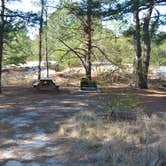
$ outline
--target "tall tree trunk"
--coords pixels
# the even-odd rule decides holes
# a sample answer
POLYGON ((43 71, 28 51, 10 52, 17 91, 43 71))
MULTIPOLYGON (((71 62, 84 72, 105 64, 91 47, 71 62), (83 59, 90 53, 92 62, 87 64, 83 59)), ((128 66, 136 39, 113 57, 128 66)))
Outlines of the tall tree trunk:
POLYGON ((148 72, 150 59, 151 47, 151 36, 149 30, 150 23, 151 17, 152 12, 154 7, 154 0, 149 0, 148 9, 146 12, 146 15, 144 19, 143 34, 144 49, 144 53, 143 68, 143 74, 144 74, 143 76, 144 88, 148 88, 148 72))
POLYGON ((48 20, 47 16, 48 18, 47 13, 47 7, 45 11, 46 17, 46 23, 45 27, 46 25, 45 30, 45 50, 46 62, 47 76, 48 78, 49 76, 49 68, 48 55, 48 38, 47 29, 48 31, 47 26, 47 18, 48 20))
POLYGON ((86 50, 86 60, 85 58, 86 63, 85 61, 86 67, 86 78, 90 79, 91 81, 91 57, 92 41, 92 33, 91 35, 92 31, 92 17, 91 19, 92 11, 91 4, 91 0, 87 0, 87 18, 86 23, 84 29, 85 36, 86 50))
POLYGON ((41 76, 41 68, 42 54, 42 39, 43 25, 43 19, 44 5, 44 0, 41 0, 41 9, 40 20, 39 27, 40 25, 39 30, 39 53, 38 54, 39 58, 38 73, 38 80, 40 80, 41 76))
POLYGON ((3 47, 4 33, 4 14, 5 4, 4 0, 1 0, 1 11, 0 15, 1 13, 0 18, 0 94, 2 91, 2 67, 3 53, 3 47))
POLYGON ((135 72, 136 78, 135 83, 135 87, 140 88, 144 88, 143 81, 143 76, 142 61, 142 53, 141 42, 140 27, 139 11, 137 7, 137 5, 134 9, 133 15, 135 26, 134 42, 135 54, 136 55, 135 58, 135 72))

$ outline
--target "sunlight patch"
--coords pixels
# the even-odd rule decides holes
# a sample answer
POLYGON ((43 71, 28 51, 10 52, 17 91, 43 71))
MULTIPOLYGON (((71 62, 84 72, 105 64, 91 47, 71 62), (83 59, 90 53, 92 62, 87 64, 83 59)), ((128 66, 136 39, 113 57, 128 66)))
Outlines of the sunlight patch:
POLYGON ((11 140, 7 140, 2 143, 2 145, 7 145, 16 144, 17 142, 17 141, 10 139, 11 140))
POLYGON ((9 148, 8 149, 2 150, 0 150, 0 160, 9 159, 11 158, 15 158, 16 157, 15 152, 13 149, 9 148))
POLYGON ((50 140, 46 135, 47 134, 41 133, 43 134, 40 134, 36 136, 32 137, 32 139, 30 140, 24 140, 19 141, 19 143, 20 141, 19 146, 24 147, 35 147, 40 148, 44 147, 48 144, 50 140))
POLYGON ((31 111, 36 109, 36 107, 30 106, 27 107, 23 109, 26 111, 31 111))
POLYGON ((20 154, 20 158, 23 160, 33 160, 36 156, 31 152, 23 151, 25 152, 21 152, 20 154))

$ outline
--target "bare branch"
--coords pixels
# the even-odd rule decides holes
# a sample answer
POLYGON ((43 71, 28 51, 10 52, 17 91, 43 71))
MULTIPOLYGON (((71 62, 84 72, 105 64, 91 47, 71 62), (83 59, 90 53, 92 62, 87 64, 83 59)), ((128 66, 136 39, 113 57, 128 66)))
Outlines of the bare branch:
POLYGON ((102 54, 102 56, 103 54, 106 59, 107 60, 114 65, 118 66, 120 65, 112 61, 109 57, 102 49, 97 46, 92 46, 93 48, 97 48, 102 54))
POLYGON ((83 59, 80 55, 80 53, 79 53, 69 46, 63 41, 60 39, 58 40, 68 48, 70 49, 68 50, 70 50, 79 58, 83 65, 86 70, 86 65, 83 59))

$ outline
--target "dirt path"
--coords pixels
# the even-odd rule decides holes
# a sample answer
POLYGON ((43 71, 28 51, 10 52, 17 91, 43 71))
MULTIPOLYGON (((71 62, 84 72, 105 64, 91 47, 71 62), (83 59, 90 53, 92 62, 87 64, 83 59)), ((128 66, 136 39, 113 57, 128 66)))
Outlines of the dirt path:
MULTIPOLYGON (((102 107, 95 99, 95 97, 100 94, 94 93, 82 93, 75 89, 61 89, 59 93, 51 92, 38 92, 34 91, 30 88, 25 88, 11 87, 5 89, 3 94, 0 95, 0 165, 5 166, 71 166, 93 166, 93 161, 91 163, 81 156, 72 153, 70 148, 73 140, 63 137, 63 138, 59 136, 58 132, 61 125, 65 124, 65 121, 81 111, 86 111, 86 110, 98 112, 102 107)), ((153 112, 158 111, 166 111, 166 92, 162 90, 134 90, 134 93, 142 97, 142 103, 148 110, 153 112)), ((118 95, 128 90, 125 86, 118 87, 117 85, 111 87, 112 96, 118 94, 118 95)))
MULTIPOLYGON (((88 110, 94 111, 100 109, 96 104, 93 99, 98 94, 92 93, 85 94, 78 92, 78 90, 74 90, 61 89, 60 93, 46 92, 36 92, 31 89, 23 88, 22 89, 16 88, 9 88, 4 90, 4 93, 0 97, 0 154, 0 165, 5 166, 37 166, 39 165, 44 166, 48 165, 53 166, 69 165, 81 165, 82 161, 78 159, 78 162, 73 155, 75 162, 73 163, 71 155, 69 161, 68 157, 70 153, 70 141, 65 138, 61 138, 58 134, 60 124, 61 125, 69 118, 81 111, 88 110)), ((84 165, 87 163, 84 161, 84 165)))

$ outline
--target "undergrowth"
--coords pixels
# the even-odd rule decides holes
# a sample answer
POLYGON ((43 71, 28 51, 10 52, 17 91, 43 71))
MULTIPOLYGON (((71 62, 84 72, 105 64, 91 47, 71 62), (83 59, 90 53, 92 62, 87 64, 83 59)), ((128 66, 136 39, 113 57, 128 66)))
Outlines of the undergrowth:
POLYGON ((82 155, 87 156, 88 160, 95 162, 94 164, 98 166, 135 166, 164 166, 166 163, 166 116, 161 116, 154 115, 150 118, 144 115, 138 116, 137 120, 132 122, 122 121, 114 121, 107 123, 100 119, 94 114, 90 112, 85 111, 70 119, 66 125, 62 125, 59 132, 60 135, 65 135, 65 137, 69 137, 75 140, 73 144, 72 148, 82 155))
POLYGON ((112 113, 114 111, 142 111, 140 112, 144 111, 143 107, 141 107, 141 100, 139 96, 137 96, 133 93, 129 91, 125 93, 121 94, 121 96, 115 95, 117 96, 111 97, 112 96, 112 92, 110 90, 109 95, 99 96, 98 99, 99 102, 104 104, 105 108, 105 109, 102 110, 109 113, 112 113))

